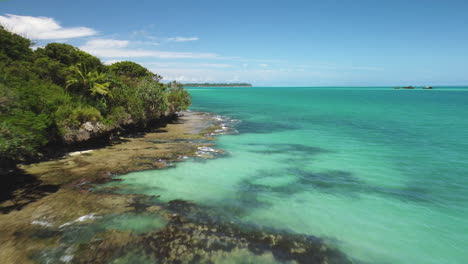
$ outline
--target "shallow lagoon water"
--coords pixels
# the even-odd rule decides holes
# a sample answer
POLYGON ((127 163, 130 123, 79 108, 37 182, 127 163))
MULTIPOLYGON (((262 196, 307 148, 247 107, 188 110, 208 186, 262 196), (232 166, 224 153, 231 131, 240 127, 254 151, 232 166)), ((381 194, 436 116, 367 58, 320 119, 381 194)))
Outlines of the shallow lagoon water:
POLYGON ((232 123, 239 134, 218 136, 217 146, 227 152, 213 160, 190 159, 177 164, 175 168, 137 172, 118 177, 124 180, 115 184, 122 186, 124 192, 161 195, 160 200, 185 199, 216 208, 236 221, 257 224, 321 237, 342 249, 346 254, 363 263, 465 263, 468 257, 468 159, 468 88, 437 88, 433 90, 394 90, 390 88, 356 88, 348 87, 332 88, 257 87, 253 88, 192 88, 193 104, 192 109, 215 113, 240 121, 232 123))
MULTIPOLYGON (((75 257, 74 255, 79 244, 86 244, 96 239, 96 235, 108 231, 121 231, 130 232, 136 234, 142 234, 147 232, 156 231, 164 228, 167 222, 164 218, 157 217, 153 214, 150 215, 146 214, 126 213, 124 214, 114 214, 103 216, 93 214, 78 218, 84 221, 72 221, 61 226, 56 230, 46 229, 41 231, 44 233, 36 233, 36 236, 41 236, 45 237, 60 233, 62 233, 58 247, 54 247, 41 251, 34 258, 40 263, 70 263, 75 257)), ((131 253, 113 260, 112 263, 153 263, 143 255, 131 253)))

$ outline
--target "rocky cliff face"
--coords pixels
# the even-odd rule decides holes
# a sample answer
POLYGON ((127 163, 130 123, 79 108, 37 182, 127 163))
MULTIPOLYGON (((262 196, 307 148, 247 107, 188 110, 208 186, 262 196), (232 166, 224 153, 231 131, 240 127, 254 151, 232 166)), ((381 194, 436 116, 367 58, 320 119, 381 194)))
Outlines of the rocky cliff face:
POLYGON ((83 123, 80 127, 76 128, 67 127, 63 137, 64 142, 68 144, 86 141, 92 138, 101 136, 106 133, 113 129, 111 128, 113 127, 107 126, 100 122, 93 122, 90 121, 83 123))
POLYGON ((130 115, 124 116, 119 120, 118 124, 109 125, 104 123, 100 121, 88 121, 82 124, 78 127, 66 127, 63 134, 61 139, 64 143, 69 145, 79 143, 81 143, 98 138, 105 137, 114 132, 118 132, 126 128, 136 128, 139 130, 145 130, 145 128, 157 127, 162 126, 176 119, 180 116, 175 112, 168 112, 163 116, 159 116, 157 119, 149 120, 144 124, 139 124, 132 119, 130 115))

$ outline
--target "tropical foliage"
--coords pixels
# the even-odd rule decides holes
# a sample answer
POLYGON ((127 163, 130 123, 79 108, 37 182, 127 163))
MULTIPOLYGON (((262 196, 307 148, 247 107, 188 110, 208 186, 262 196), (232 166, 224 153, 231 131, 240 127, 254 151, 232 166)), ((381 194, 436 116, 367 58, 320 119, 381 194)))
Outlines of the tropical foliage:
POLYGON ((23 160, 40 155, 42 148, 49 144, 74 143, 66 140, 67 136, 85 125, 99 127, 103 133, 129 125, 146 126, 153 122, 187 108, 190 104, 190 95, 177 83, 164 84, 159 81, 163 78, 138 64, 130 61, 118 62, 108 66, 103 64, 99 59, 68 44, 52 43, 32 51, 30 40, 9 32, 0 27, 0 159, 23 160))

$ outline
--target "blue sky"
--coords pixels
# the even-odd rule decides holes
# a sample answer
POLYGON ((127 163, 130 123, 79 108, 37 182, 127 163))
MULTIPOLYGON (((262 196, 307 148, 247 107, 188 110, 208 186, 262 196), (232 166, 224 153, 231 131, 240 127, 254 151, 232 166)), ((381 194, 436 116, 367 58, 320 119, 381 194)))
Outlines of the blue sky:
POLYGON ((370 0, 275 1, 252 0, 248 1, 207 0, 191 1, 120 1, 4 0, 0 2, 0 22, 9 29, 34 39, 38 46, 51 42, 63 42, 75 45, 108 63, 124 60, 136 61, 169 80, 188 82, 250 82, 256 85, 267 86, 295 85, 330 86, 351 85, 355 86, 390 85, 468 85, 468 1, 370 0))

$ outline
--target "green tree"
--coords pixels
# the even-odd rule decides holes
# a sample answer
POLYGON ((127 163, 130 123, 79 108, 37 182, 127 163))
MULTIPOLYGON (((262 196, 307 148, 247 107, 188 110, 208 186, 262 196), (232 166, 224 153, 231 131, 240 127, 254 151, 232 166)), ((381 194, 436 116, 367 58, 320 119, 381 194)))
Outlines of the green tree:
POLYGON ((155 74, 137 63, 129 62, 116 63, 110 66, 103 65, 99 59, 68 44, 53 43, 32 52, 30 40, 9 32, 0 26, 0 160, 23 160, 40 155, 41 149, 49 143, 70 140, 67 136, 87 121, 106 124, 103 129, 114 129, 124 125, 137 124, 145 124, 186 108, 190 105, 190 96, 177 82, 167 86, 159 82, 161 76, 155 74))
POLYGON ((0 59, 3 60, 7 59, 14 60, 31 60, 33 53, 30 47, 33 43, 28 39, 24 38, 16 34, 11 33, 6 30, 0 25, 0 59))
MULTIPOLYGON (((145 116, 145 109, 143 101, 137 94, 137 89, 129 86, 119 78, 111 79, 112 84, 111 95, 108 102, 111 108, 122 108, 130 115, 132 120, 136 123, 140 123, 144 120, 145 116)), ((116 111, 112 109, 111 113, 116 113, 116 111)), ((113 118, 113 120, 119 120, 118 116, 117 118, 113 118)), ((134 85, 137 86, 137 84, 134 85)))
POLYGON ((29 157, 36 156, 39 148, 45 145, 48 141, 47 127, 49 127, 51 122, 48 116, 44 114, 37 115, 32 112, 28 111, 15 110, 15 112, 8 116, 3 116, 0 121, 0 157, 15 160, 22 160, 29 157))
POLYGON ((139 79, 147 77, 150 77, 157 76, 144 67, 134 62, 128 61, 123 61, 121 62, 117 62, 110 65, 109 68, 111 72, 117 75, 122 76, 122 75, 128 77, 135 79, 139 79))
POLYGON ((67 80, 67 84, 66 88, 69 88, 71 86, 79 88, 81 91, 88 92, 93 96, 99 96, 103 97, 109 94, 109 90, 110 82, 107 81, 107 75, 103 73, 100 73, 95 70, 91 71, 87 71, 87 67, 81 64, 76 65, 71 67, 71 68, 75 75, 67 80))
POLYGON ((164 85, 149 78, 145 78, 138 86, 136 92, 137 97, 142 101, 144 106, 145 112, 145 118, 149 120, 157 118, 163 116, 168 109, 168 102, 166 94, 164 85))
POLYGON ((183 89, 183 85, 174 81, 170 83, 169 82, 168 96, 169 108, 171 113, 174 113, 179 111, 188 109, 188 108, 191 104, 191 96, 188 92, 187 90, 183 89))
POLYGON ((71 45, 62 43, 49 43, 44 48, 40 48, 35 51, 35 55, 38 57, 47 57, 52 59, 58 61, 66 66, 71 66, 75 65, 79 63, 86 66, 89 70, 96 70, 103 71, 105 67, 104 66, 99 59, 87 53, 82 51, 75 47, 71 45))
POLYGON ((0 83, 0 115, 8 112, 14 107, 18 100, 18 97, 15 90, 10 89, 6 86, 4 84, 0 83))
POLYGON ((33 69, 34 73, 38 75, 40 79, 49 80, 58 85, 62 86, 62 87, 66 85, 66 80, 68 76, 72 74, 72 72, 69 67, 58 61, 52 59, 48 57, 40 57, 34 60, 33 69))

